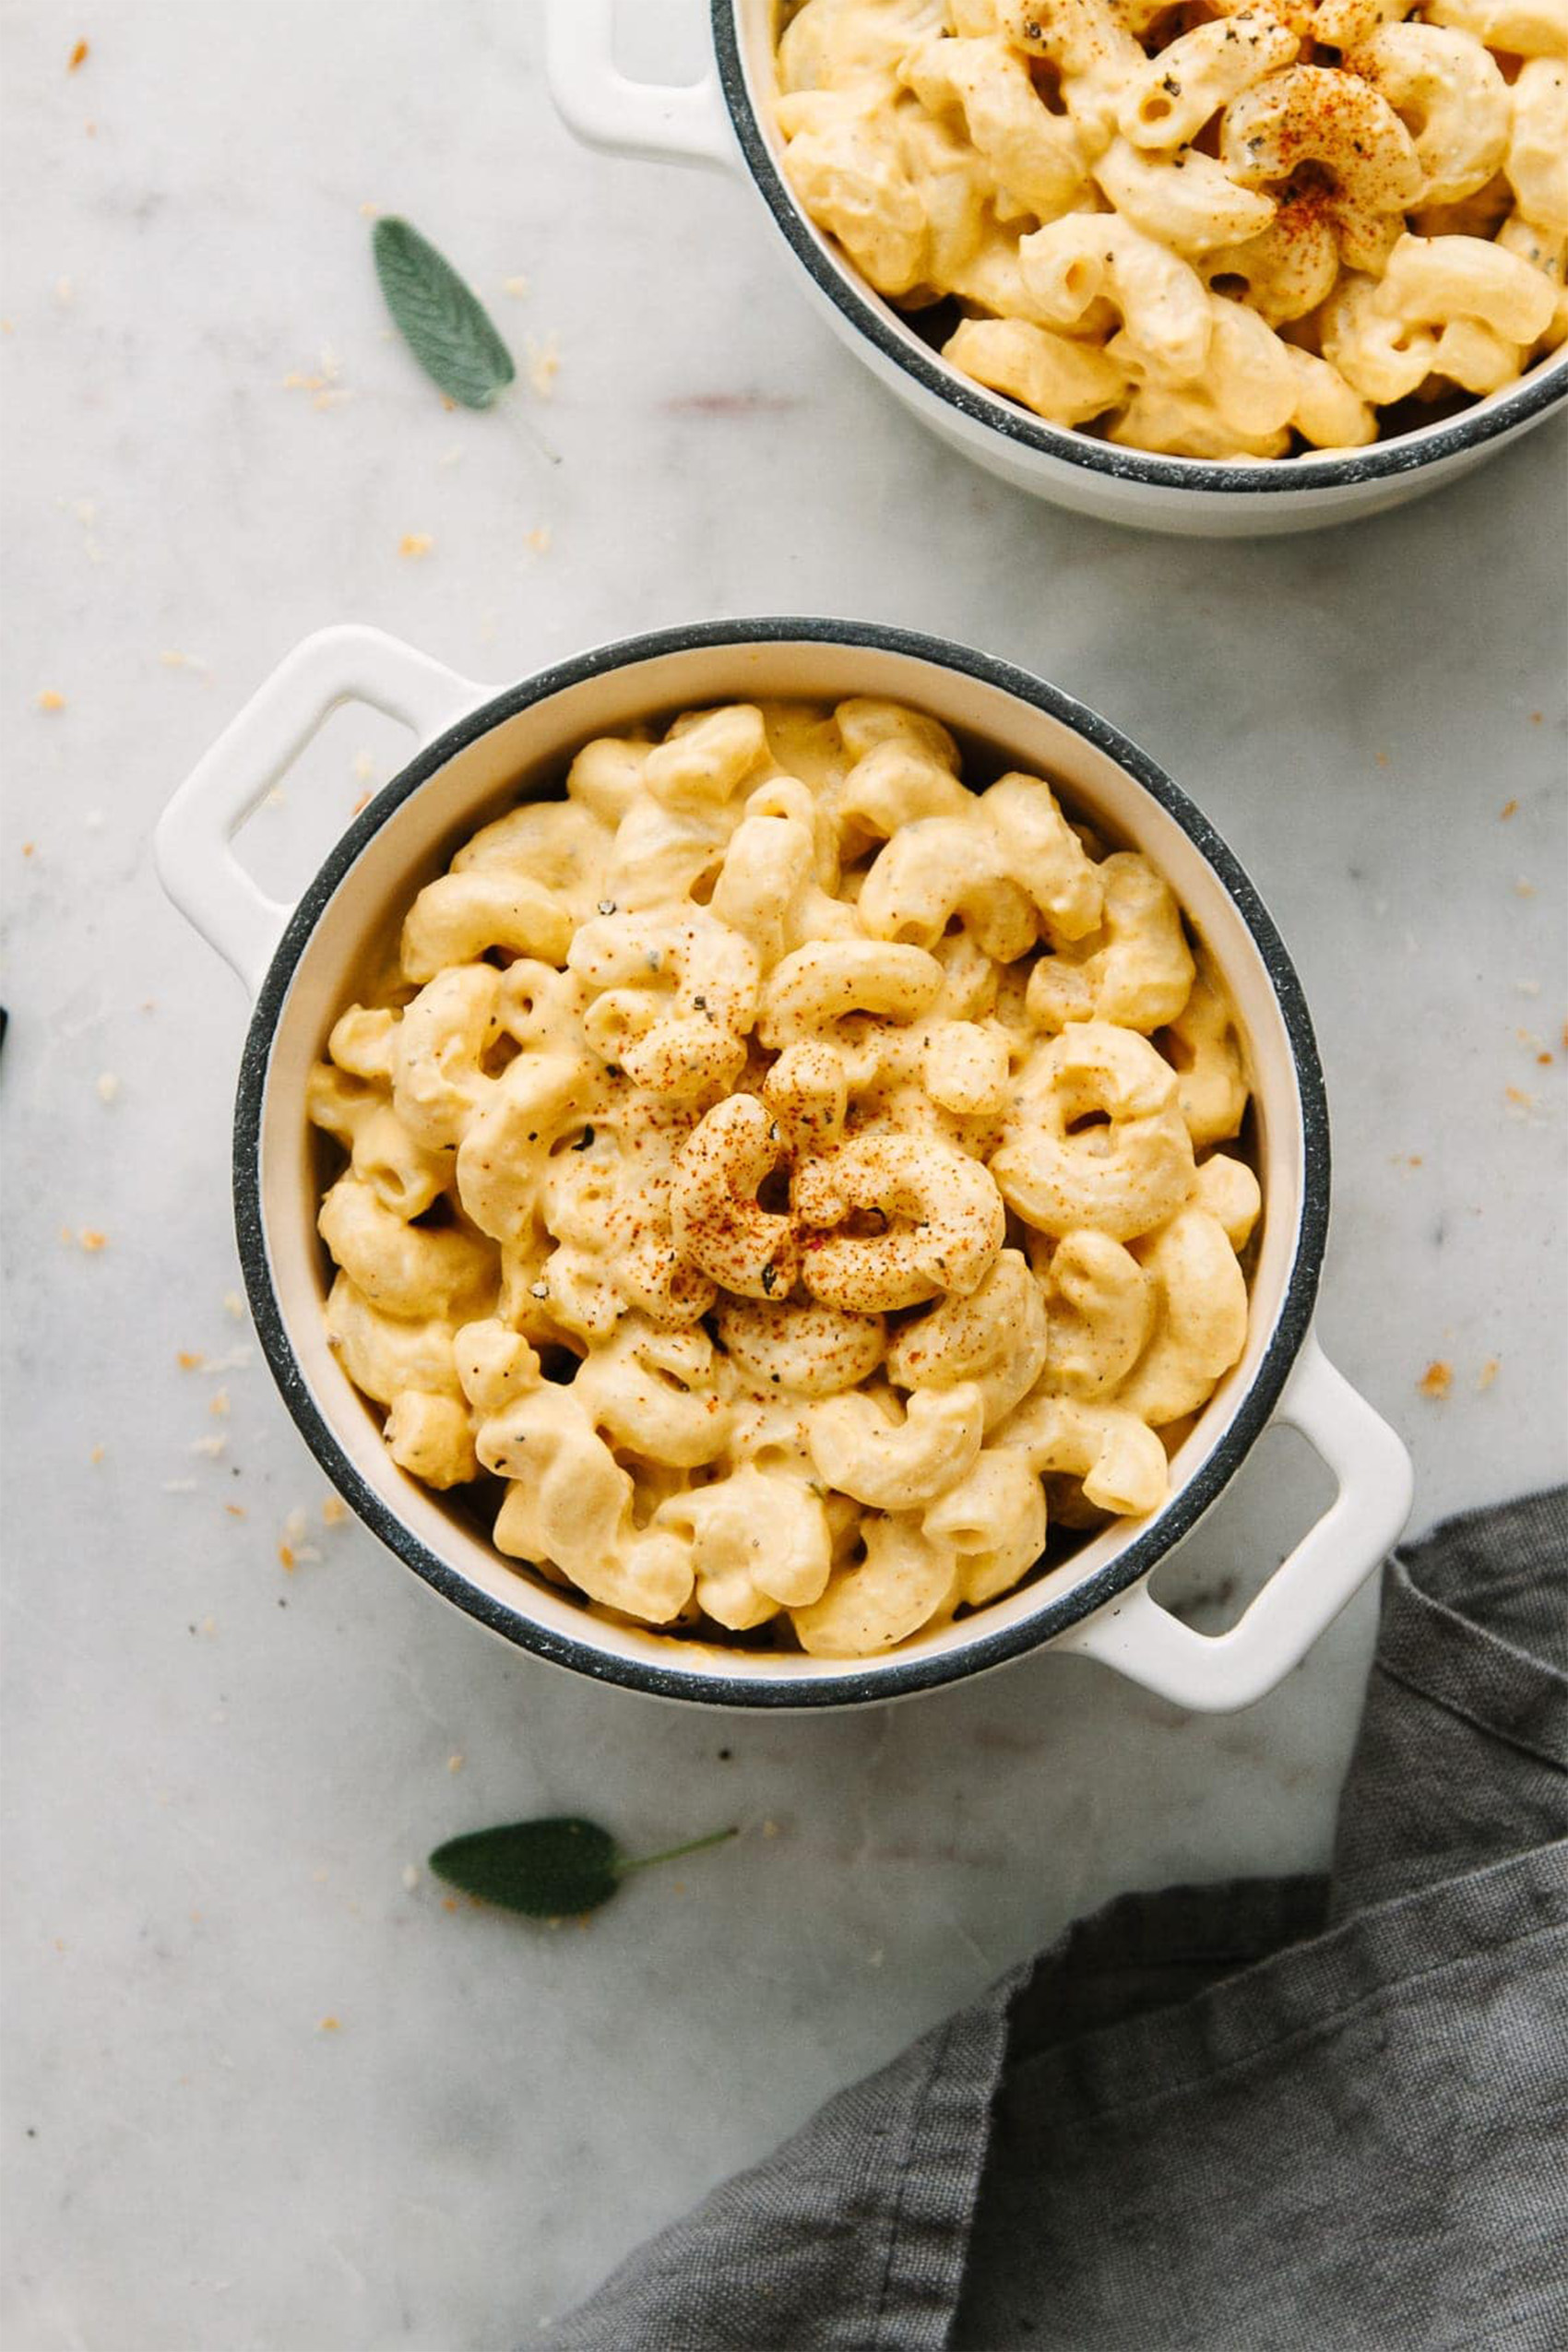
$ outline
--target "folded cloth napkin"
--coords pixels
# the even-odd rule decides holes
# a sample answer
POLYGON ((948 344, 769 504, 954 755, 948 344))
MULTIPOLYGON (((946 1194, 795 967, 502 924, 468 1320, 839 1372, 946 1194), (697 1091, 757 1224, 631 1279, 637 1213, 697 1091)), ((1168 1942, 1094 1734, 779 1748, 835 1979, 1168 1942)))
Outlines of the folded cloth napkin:
POLYGON ((1568 1488, 1453 1521, 1387 1564, 1377 1651, 1328 1876, 1173 1889, 1119 1900, 872 2077, 832 2100, 797 2136, 633 2257, 548 2339, 563 2352, 1437 2352, 1479 2346, 1559 2352, 1568 2346, 1568 1488))

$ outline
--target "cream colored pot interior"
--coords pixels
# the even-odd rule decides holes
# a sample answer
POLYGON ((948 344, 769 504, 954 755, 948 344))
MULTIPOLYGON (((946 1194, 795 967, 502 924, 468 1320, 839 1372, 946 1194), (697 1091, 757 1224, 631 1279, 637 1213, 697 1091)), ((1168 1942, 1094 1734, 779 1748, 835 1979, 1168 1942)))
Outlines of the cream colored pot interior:
MULTIPOLYGON (((327 1347, 323 1313, 328 1265, 315 1232, 319 1167, 303 1109, 306 1075, 338 1012, 352 999, 377 940, 474 828, 522 796, 547 796, 558 788, 569 754, 586 740, 683 708, 733 698, 890 696, 932 712, 980 753, 1044 775, 1061 788, 1071 807, 1119 844, 1142 849, 1168 879, 1222 968, 1251 1043, 1265 1210, 1246 1354, 1219 1387, 1174 1460, 1172 1493, 1208 1458, 1234 1418, 1270 1343, 1291 1266, 1301 1202, 1302 1123, 1293 1057, 1268 972, 1243 919, 1203 855, 1171 816, 1108 755, 1063 723, 993 685, 904 652, 845 645, 785 641, 663 653, 572 686, 494 726, 442 766, 375 833, 329 900, 303 952, 278 1021, 268 1064, 262 1124, 261 1194, 269 1266, 288 1335, 315 1403, 365 1482, 420 1540, 460 1575, 524 1618, 611 1657, 644 1660, 665 1672, 799 1682, 844 1675, 845 1662, 715 1647, 602 1620, 499 1557, 465 1521, 402 1473, 386 1455, 374 1415, 327 1347)), ((897 1662, 959 1654, 983 1631, 1025 1625, 1051 1600, 1095 1574, 1147 1522, 1105 1529, 1069 1562, 969 1619, 918 1636, 885 1660, 855 1661, 855 1673, 872 1679, 897 1662)))

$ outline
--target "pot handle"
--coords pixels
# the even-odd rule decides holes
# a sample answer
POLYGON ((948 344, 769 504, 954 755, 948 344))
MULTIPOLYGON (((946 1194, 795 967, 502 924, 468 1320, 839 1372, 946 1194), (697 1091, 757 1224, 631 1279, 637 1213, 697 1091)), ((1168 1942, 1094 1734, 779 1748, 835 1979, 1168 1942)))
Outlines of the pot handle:
POLYGON ((253 998, 257 994, 292 909, 262 891, 233 856, 232 842, 241 825, 297 759, 331 712, 346 702, 360 701, 409 726, 423 744, 491 692, 398 640, 370 626, 346 624, 322 630, 299 644, 245 705, 172 798, 155 830, 153 847, 159 877, 173 904, 234 969, 253 998))
POLYGON ((546 0, 546 75, 554 104, 568 127, 587 144, 628 155, 733 168, 738 154, 715 68, 691 85, 669 87, 632 80, 621 72, 614 58, 614 0, 546 0))
POLYGON ((1054 1646, 1093 1657, 1177 1705, 1196 1712, 1225 1713, 1249 1706, 1276 1686, 1306 1653, 1390 1550, 1404 1526, 1413 1496, 1411 1459, 1398 1436, 1330 1363, 1310 1331, 1273 1417, 1305 1435, 1338 1481, 1337 1498, 1259 1592, 1237 1624, 1216 1637, 1194 1633, 1152 1598, 1145 1579, 1063 1635, 1054 1646))

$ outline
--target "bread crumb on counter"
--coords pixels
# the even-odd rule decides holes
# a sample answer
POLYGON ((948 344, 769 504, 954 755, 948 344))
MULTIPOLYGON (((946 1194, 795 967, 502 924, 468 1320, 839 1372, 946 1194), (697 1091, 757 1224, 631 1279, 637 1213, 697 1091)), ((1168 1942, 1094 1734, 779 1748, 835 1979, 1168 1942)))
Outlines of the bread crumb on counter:
POLYGON ((530 281, 526 275, 515 274, 502 280, 504 291, 515 299, 523 299, 529 291, 530 281))
POLYGON ((1444 1400, 1450 1395, 1453 1384, 1453 1366, 1443 1360, 1433 1360, 1428 1365, 1418 1385, 1421 1395, 1433 1401, 1444 1400))
POLYGON ((115 1101, 121 1091, 121 1081, 116 1074, 106 1072, 100 1075, 95 1083, 95 1090, 101 1101, 107 1105, 115 1101))
POLYGON ((344 1524, 350 1516, 348 1506, 341 1497, 331 1493, 324 1499, 321 1505, 320 1515, 323 1524, 327 1526, 335 1526, 344 1524))
POLYGON ((1519 803, 1517 798, 1510 798, 1500 810, 1500 821, 1508 821, 1517 814, 1519 803))
POLYGON ((279 1562, 287 1572, 292 1573, 296 1567, 319 1562, 323 1556, 318 1549, 305 1540, 310 1524, 307 1513, 302 1508, 297 1507, 289 1513, 283 1526, 278 1553, 279 1562))
POLYGON ((450 1773, 456 1774, 464 1768, 465 1757, 459 1752, 455 1752, 447 1758, 447 1768, 450 1773))
POLYGON ((328 2014, 321 2018, 318 2030, 324 2033, 336 2033, 341 2029, 340 2020, 336 2014, 328 2014))
POLYGON ((1476 1384, 1478 1391, 1483 1393, 1494 1384, 1502 1369, 1500 1360, 1493 1356, 1488 1358, 1481 1367, 1478 1375, 1476 1384))
POLYGON ((231 1410, 231 1403, 227 1390, 220 1388, 208 1400, 208 1412, 217 1417, 227 1417, 231 1410))
POLYGON ((234 1289, 224 1293, 221 1302, 224 1312, 236 1320, 244 1320, 247 1312, 246 1303, 242 1294, 234 1289))

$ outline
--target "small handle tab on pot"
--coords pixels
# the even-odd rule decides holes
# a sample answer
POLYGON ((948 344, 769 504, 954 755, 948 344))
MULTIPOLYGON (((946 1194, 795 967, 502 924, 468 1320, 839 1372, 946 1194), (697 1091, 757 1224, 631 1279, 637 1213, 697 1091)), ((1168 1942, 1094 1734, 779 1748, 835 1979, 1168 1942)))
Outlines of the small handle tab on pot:
POLYGON ((398 640, 369 626, 349 624, 325 629, 302 642, 248 702, 173 796, 155 830, 154 851, 159 875, 170 898, 236 971, 253 998, 256 995, 292 909, 262 891, 233 856, 232 838, 245 819, 295 762, 332 711, 346 702, 360 701, 409 726, 425 743, 490 692, 398 640))
POLYGON ((1410 1457, 1396 1434, 1326 1359, 1310 1332, 1274 1416, 1304 1435, 1338 1481, 1337 1498, 1264 1586, 1236 1625, 1216 1637, 1195 1633, 1154 1599, 1142 1581, 1062 1636, 1056 1646, 1095 1658, 1177 1705, 1197 1712, 1224 1713, 1246 1707, 1273 1689, 1301 1658, 1390 1550, 1404 1526, 1413 1496, 1410 1457))
POLYGON ((633 80, 622 73, 614 58, 614 0, 546 0, 546 74, 556 108, 570 129, 585 143, 624 154, 726 167, 734 165, 736 148, 715 69, 689 86, 666 87, 633 80))

